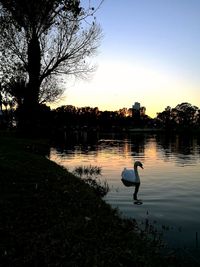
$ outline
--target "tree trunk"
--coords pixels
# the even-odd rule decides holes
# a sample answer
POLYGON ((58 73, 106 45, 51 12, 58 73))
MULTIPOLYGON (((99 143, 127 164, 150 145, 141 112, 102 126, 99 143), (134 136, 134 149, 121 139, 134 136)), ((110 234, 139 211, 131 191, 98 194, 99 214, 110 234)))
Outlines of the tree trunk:
POLYGON ((38 105, 39 97, 40 79, 41 59, 41 55, 40 46, 38 38, 36 34, 33 34, 32 38, 29 43, 28 46, 28 65, 29 81, 28 88, 25 101, 29 104, 35 106, 33 105, 38 105))
POLYGON ((20 119, 19 124, 23 131, 27 133, 34 133, 36 130, 37 132, 39 113, 38 115, 39 109, 39 99, 40 79, 41 59, 41 55, 40 44, 38 38, 36 34, 33 34, 33 35, 28 45, 28 66, 29 80, 26 92, 25 93, 23 106, 20 112, 20 119))

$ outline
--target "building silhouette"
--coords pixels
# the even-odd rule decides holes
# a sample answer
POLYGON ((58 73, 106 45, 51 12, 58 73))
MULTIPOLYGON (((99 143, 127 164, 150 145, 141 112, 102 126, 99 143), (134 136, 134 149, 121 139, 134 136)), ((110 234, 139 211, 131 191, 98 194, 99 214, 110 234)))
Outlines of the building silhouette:
POLYGON ((132 117, 138 117, 145 116, 146 112, 146 107, 142 106, 142 108, 139 102, 135 102, 133 106, 132 104, 132 117))

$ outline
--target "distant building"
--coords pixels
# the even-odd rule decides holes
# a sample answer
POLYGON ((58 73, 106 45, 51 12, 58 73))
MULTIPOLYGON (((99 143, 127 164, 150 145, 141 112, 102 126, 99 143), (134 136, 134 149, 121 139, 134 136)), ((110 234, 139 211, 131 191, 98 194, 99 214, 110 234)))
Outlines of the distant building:
POLYGON ((135 103, 132 107, 133 110, 139 111, 140 109, 140 103, 139 102, 135 102, 135 103))
POLYGON ((132 116, 138 116, 136 117, 145 116, 146 110, 146 108, 145 107, 141 107, 139 102, 135 102, 133 106, 132 104, 132 116))

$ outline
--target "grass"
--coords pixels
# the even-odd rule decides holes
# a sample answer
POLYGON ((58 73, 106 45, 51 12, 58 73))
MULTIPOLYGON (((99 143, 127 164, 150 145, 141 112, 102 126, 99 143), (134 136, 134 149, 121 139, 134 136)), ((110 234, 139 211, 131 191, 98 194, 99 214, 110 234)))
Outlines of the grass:
POLYGON ((159 245, 154 241, 139 232, 135 221, 125 220, 120 217, 118 212, 105 203, 91 186, 48 159, 41 155, 48 151, 48 146, 42 142, 10 137, 0 136, 0 259, 0 267, 9 266, 13 267, 18 266, 82 266, 107 266, 147 266, 183 266, 175 258, 160 256, 159 245))

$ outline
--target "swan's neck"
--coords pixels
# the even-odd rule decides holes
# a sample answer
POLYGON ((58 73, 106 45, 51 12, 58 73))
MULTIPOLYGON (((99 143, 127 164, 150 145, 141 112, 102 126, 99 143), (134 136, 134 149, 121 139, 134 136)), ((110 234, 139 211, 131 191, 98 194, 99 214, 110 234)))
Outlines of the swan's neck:
POLYGON ((134 166, 134 169, 136 180, 140 181, 139 175, 138 172, 137 166, 134 166))

